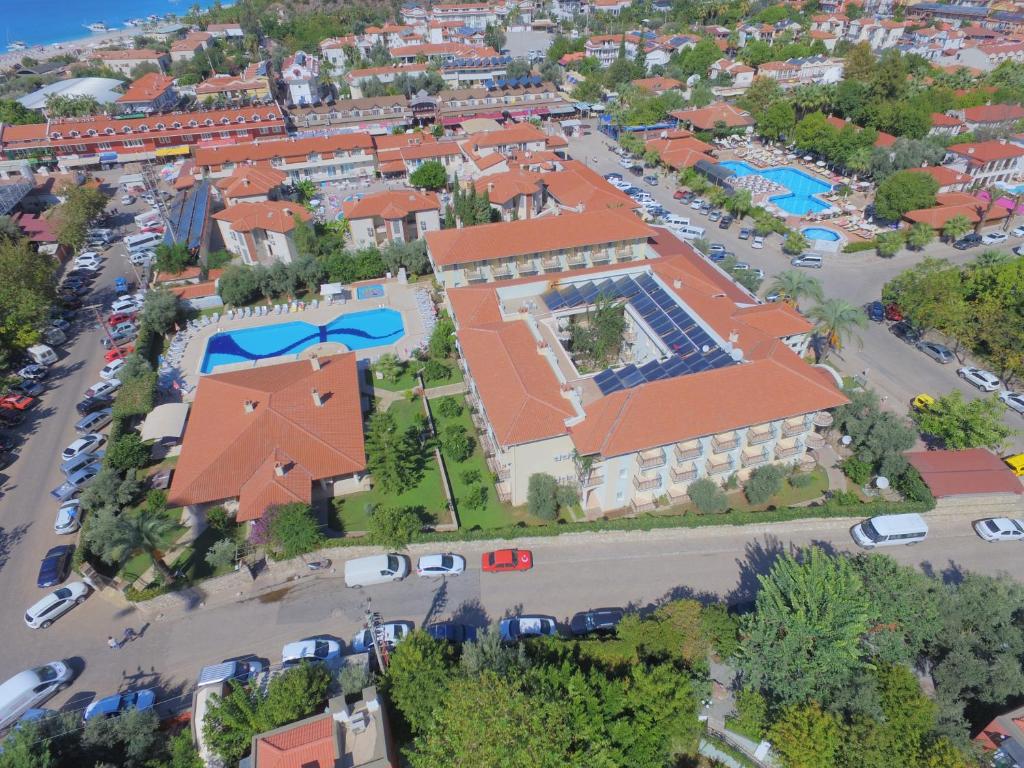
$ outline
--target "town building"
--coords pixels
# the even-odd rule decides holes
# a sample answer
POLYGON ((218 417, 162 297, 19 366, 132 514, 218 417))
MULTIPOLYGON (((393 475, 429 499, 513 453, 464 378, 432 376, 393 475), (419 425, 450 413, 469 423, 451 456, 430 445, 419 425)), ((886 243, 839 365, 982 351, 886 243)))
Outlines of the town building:
POLYGON ((217 223, 226 249, 242 258, 243 262, 250 265, 259 264, 270 266, 276 262, 291 263, 297 259, 298 255, 292 235, 297 220, 308 221, 312 215, 301 206, 291 201, 266 201, 259 202, 239 202, 215 214, 213 218, 217 223))
POLYGON ((713 83, 712 90, 718 95, 725 96, 743 93, 752 85, 755 72, 754 68, 728 58, 722 58, 715 61, 708 70, 708 77, 713 83))
POLYGON ((973 740, 985 754, 991 765, 1008 768, 1024 765, 1024 706, 1020 706, 996 717, 975 736, 973 740))
POLYGON ((992 140, 981 142, 950 145, 942 165, 970 176, 974 186, 986 186, 999 182, 1012 182, 1018 180, 1024 170, 1024 148, 1002 140, 992 140))
POLYGON ((1001 64, 1008 61, 1019 65, 1024 63, 1024 42, 1016 41, 1003 41, 972 46, 965 46, 956 52, 956 61, 960 64, 986 72, 992 71, 1001 64))
POLYGON ((132 82, 121 97, 117 99, 117 108, 124 113, 148 113, 168 111, 178 104, 179 97, 174 86, 175 78, 159 73, 151 72, 132 82))
POLYGON ((332 74, 337 75, 342 73, 348 66, 350 62, 350 52, 355 50, 357 41, 354 35, 328 38, 320 42, 319 48, 322 60, 330 69, 332 74))
POLYGON ((642 40, 638 37, 633 35, 597 35, 589 38, 584 45, 584 52, 586 56, 596 58, 603 68, 608 68, 621 54, 630 59, 635 58, 638 50, 638 46, 642 44, 642 40))
POLYGON ((378 170, 383 178, 391 180, 398 180, 408 183, 409 177, 419 166, 426 162, 435 161, 443 165, 450 180, 455 180, 463 168, 464 156, 459 144, 453 141, 438 142, 432 135, 420 133, 402 136, 378 136, 374 139, 377 149, 378 170))
POLYGON ((121 50, 105 50, 95 51, 89 54, 90 60, 99 62, 105 66, 129 78, 134 69, 143 64, 150 64, 159 68, 162 72, 166 71, 170 63, 170 58, 168 54, 149 49, 125 49, 121 50))
POLYGON ((673 78, 661 76, 645 78, 632 81, 631 85, 653 95, 659 96, 668 91, 683 91, 684 84, 673 78))
POLYGON ((405 45, 388 49, 392 59, 402 64, 408 64, 419 63, 423 60, 440 64, 452 59, 498 57, 498 52, 487 46, 481 47, 472 46, 459 43, 425 43, 421 44, 405 45))
POLYGON ((352 133, 254 142, 244 145, 200 147, 194 154, 195 172, 200 177, 219 178, 230 175, 241 165, 266 165, 287 174, 292 182, 303 180, 320 181, 354 181, 372 178, 375 170, 375 158, 371 136, 359 133, 352 133))
POLYGON ((120 80, 109 78, 85 77, 87 78, 70 78, 54 82, 17 99, 18 103, 28 109, 45 113, 47 100, 53 97, 89 97, 96 100, 101 106, 114 105, 122 94, 119 89, 124 85, 120 80))
POLYGON ((375 134, 389 133, 396 128, 404 128, 413 124, 414 113, 409 100, 403 95, 342 99, 329 104, 290 108, 289 113, 293 126, 300 132, 317 131, 356 131, 375 134))
POLYGON ((319 76, 320 68, 319 59, 302 51, 298 51, 282 63, 282 79, 288 91, 289 103, 300 106, 320 103, 321 98, 319 76))
POLYGON ((287 173, 265 166, 243 166, 236 167, 231 175, 217 179, 214 185, 227 207, 243 202, 260 202, 277 199, 282 186, 287 182, 287 173))
POLYGON ((430 16, 432 20, 443 22, 456 22, 461 26, 483 30, 489 25, 495 25, 499 20, 494 6, 489 3, 443 3, 430 6, 430 16))
POLYGON ((213 36, 208 32, 197 31, 189 33, 183 39, 174 41, 170 46, 170 58, 172 62, 190 61, 198 54, 208 49, 213 36))
POLYGON ((248 65, 244 71, 237 75, 225 74, 214 74, 195 86, 195 96, 201 100, 267 100, 272 98, 272 88, 269 72, 269 61, 261 61, 248 65))
POLYGON ((361 99, 365 97, 362 88, 365 83, 376 81, 384 85, 389 85, 395 82, 396 78, 403 75, 409 77, 416 77, 425 73, 428 68, 426 64, 418 64, 417 63, 394 66, 384 66, 350 70, 344 78, 349 87, 351 99, 361 99))
POLYGON ((678 120, 680 124, 691 130, 710 131, 721 125, 731 129, 744 128, 749 129, 754 126, 755 121, 749 113, 725 102, 717 102, 704 107, 673 111, 670 115, 678 120))
POLYGON ((244 38, 244 32, 240 24, 236 23, 217 23, 208 25, 206 31, 211 34, 214 38, 223 39, 239 39, 244 38))
POLYGON ((389 242, 410 242, 424 237, 428 232, 441 230, 441 205, 435 193, 405 189, 387 191, 366 195, 362 199, 343 203, 344 216, 349 223, 354 243, 359 248, 382 245, 389 242))
POLYGON ((952 111, 955 115, 960 118, 968 131, 976 131, 980 129, 999 130, 1008 130, 1013 128, 1024 119, 1024 106, 1017 104, 989 104, 952 111))
POLYGON ((512 62, 512 56, 503 56, 483 57, 475 56, 473 57, 458 57, 449 59, 440 67, 439 71, 447 87, 457 89, 504 82, 507 68, 512 62))
POLYGON ((713 154, 715 148, 711 145, 699 140, 686 130, 665 131, 663 136, 648 140, 645 144, 645 148, 656 152, 663 163, 668 167, 674 170, 680 170, 693 167, 702 161, 709 163, 715 162, 713 154))
POLYGON ((936 136, 955 136, 968 130, 966 126, 960 118, 942 113, 931 113, 931 127, 929 131, 929 135, 936 136))

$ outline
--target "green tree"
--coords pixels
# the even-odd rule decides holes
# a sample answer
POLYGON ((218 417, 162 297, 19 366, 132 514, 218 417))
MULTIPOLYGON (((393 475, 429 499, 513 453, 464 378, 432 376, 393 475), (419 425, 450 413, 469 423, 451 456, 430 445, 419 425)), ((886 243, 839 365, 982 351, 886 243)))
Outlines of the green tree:
POLYGON ((206 553, 204 557, 206 564, 215 570, 226 569, 234 565, 238 557, 238 549, 236 543, 231 539, 226 538, 215 542, 206 553))
POLYGON ((846 392, 850 402, 835 410, 835 425, 842 433, 851 437, 851 447, 857 457, 871 465, 875 473, 894 478, 902 474, 908 465, 902 454, 916 443, 916 432, 904 421, 891 412, 882 410, 878 394, 874 390, 862 389, 846 392))
POLYGON ((795 704, 786 708, 779 719, 772 725, 768 737, 782 761, 783 768, 829 768, 835 764, 835 758, 840 748, 842 736, 840 724, 834 715, 823 711, 817 703, 811 702, 806 704, 795 704))
POLYGON ((368 468, 372 474, 375 483, 388 493, 400 493, 415 485, 421 476, 421 451, 415 435, 412 430, 400 431, 393 415, 388 410, 371 415, 365 442, 368 468))
POLYGON ((851 47, 845 56, 844 80, 859 83, 871 82, 876 66, 876 59, 868 42, 861 42, 851 47))
POLYGON ((446 315, 442 315, 438 319, 430 337, 428 348, 431 357, 437 359, 444 359, 452 356, 455 349, 455 327, 451 319, 446 315))
POLYGON ((439 360, 434 359, 430 359, 423 365, 423 375, 426 382, 431 382, 444 381, 450 379, 452 374, 450 367, 439 360))
POLYGON ((204 768, 204 763, 200 757, 188 729, 184 729, 168 741, 168 760, 152 768, 204 768))
POLYGON ((760 128, 760 121, 765 118, 767 112, 772 105, 780 102, 785 103, 783 90, 776 80, 766 77, 756 77, 751 85, 738 101, 741 106, 749 111, 758 123, 760 128))
POLYGON ((897 231, 891 231, 878 234, 875 240, 877 254, 881 257, 888 258, 895 256, 904 245, 904 237, 902 233, 897 231))
POLYGON ((323 535, 318 522, 309 506, 300 502, 272 507, 267 513, 270 520, 269 527, 269 543, 274 551, 274 555, 280 559, 288 559, 316 549, 323 544, 323 535))
POLYGON ((912 416, 921 431, 940 438, 947 449, 958 450, 979 447, 987 447, 997 451, 1004 448, 1007 440, 1015 432, 1002 422, 1007 407, 997 398, 982 398, 967 401, 960 390, 954 390, 938 398, 926 409, 914 412, 912 416))
POLYGON ((808 316, 814 323, 814 332, 826 342, 826 350, 839 349, 851 339, 859 339, 857 332, 867 326, 867 318, 860 309, 841 299, 830 298, 815 306, 808 312, 808 316))
POLYGON ((935 196, 938 190, 938 182, 928 174, 905 171, 901 171, 891 175, 879 184, 874 202, 877 215, 885 219, 898 220, 908 211, 932 207, 935 203, 935 196))
POLYGON ((12 99, 0 99, 0 123, 12 125, 33 124, 37 124, 45 122, 45 118, 38 112, 25 107, 17 101, 12 99))
POLYGON ((107 449, 105 460, 106 464, 122 472, 133 471, 142 467, 149 461, 150 449, 148 445, 144 444, 138 432, 128 432, 119 436, 107 449))
POLYGON ((454 655, 451 644, 439 642, 422 630, 417 630, 402 641, 391 654, 386 676, 387 690, 389 697, 415 734, 427 732, 433 720, 435 711, 445 699, 448 685, 453 676, 454 655))
POLYGON ((374 365, 374 370, 382 375, 386 381, 393 383, 397 382, 402 375, 405 369, 405 363, 392 353, 385 353, 378 358, 374 365))
POLYGON ((696 506, 699 512, 703 514, 713 514, 723 512, 728 508, 727 496, 718 484, 709 478, 701 478, 688 485, 687 494, 696 506))
POLYGON ((796 116, 792 104, 784 100, 778 100, 769 105, 757 123, 757 131, 766 138, 775 141, 791 134, 796 124, 796 116))
POLYGON ((298 195, 300 203, 305 206, 309 206, 311 201, 317 198, 319 193, 316 183, 308 179, 301 179, 292 183, 293 188, 298 195))
POLYGON ((30 246, 27 240, 16 241, 0 240, 0 304, 3 308, 0 318, 0 363, 5 358, 9 358, 13 351, 23 349, 37 342, 40 337, 40 328, 44 327, 54 293, 55 264, 52 259, 36 253, 30 246))
POLYGON ((463 406, 453 396, 445 396, 440 399, 437 404, 437 410, 440 415, 446 418, 451 419, 455 418, 462 414, 463 410, 463 406))
POLYGON ((141 325, 158 335, 163 335, 171 331, 177 318, 178 308, 178 299, 171 291, 164 289, 155 289, 146 292, 141 319, 141 325))
POLYGON ((740 219, 749 214, 753 207, 751 194, 749 190, 739 189, 725 199, 724 206, 727 212, 740 219))
POLYGON ((788 269, 777 274, 769 286, 769 291, 777 293, 782 300, 794 307, 798 306, 801 299, 811 299, 820 303, 823 299, 823 291, 820 281, 803 270, 795 269, 788 269))
POLYGON ((423 524, 417 511, 411 508, 389 507, 375 508, 370 517, 368 529, 368 537, 371 543, 390 549, 405 549, 422 530, 423 524))
POLYGON ((0 754, 0 768, 56 768, 57 764, 42 728, 35 722, 29 721, 20 724, 12 730, 4 740, 3 750, 0 754))
POLYGON ((90 762, 95 765, 109 765, 114 764, 128 768, 144 768, 162 740, 159 730, 159 719, 154 709, 144 710, 131 710, 110 718, 97 717, 86 722, 82 734, 82 744, 91 758, 90 762))
POLYGON ((440 438, 440 447, 447 458, 459 464, 469 458, 474 448, 474 442, 469 436, 465 427, 460 424, 449 424, 442 432, 440 438))
POLYGON ((56 235, 59 243, 76 250, 80 249, 84 244, 89 226, 105 208, 107 200, 106 196, 96 188, 85 186, 74 186, 67 183, 57 193, 64 198, 56 215, 58 221, 56 235))
POLYGON ((166 517, 140 514, 123 514, 114 518, 104 539, 99 541, 94 540, 90 542, 92 550, 99 546, 97 553, 104 561, 112 564, 124 562, 130 555, 141 550, 150 556, 155 567, 165 584, 172 584, 176 580, 162 558, 162 554, 167 548, 173 535, 178 527, 166 517))
POLYGON ((935 231, 933 227, 926 222, 915 222, 907 232, 906 240, 908 245, 915 250, 922 250, 935 239, 935 231))
POLYGON ((769 464, 754 469, 744 487, 744 492, 747 499, 751 504, 758 505, 766 503, 781 490, 784 478, 784 470, 777 465, 769 464))
POLYGON ((945 239, 952 242, 960 239, 973 230, 973 226, 968 218, 962 214, 958 214, 947 221, 943 228, 943 235, 945 239))
POLYGON ((104 468, 94 479, 92 483, 84 490, 79 498, 83 508, 87 511, 93 511, 105 507, 111 507, 118 510, 131 503, 138 493, 140 486, 135 477, 125 477, 111 468, 104 468))
POLYGON ((447 173, 442 163, 438 161, 425 161, 418 166, 410 175, 409 180, 411 186, 418 188, 423 188, 433 190, 443 189, 447 183, 447 173))
POLYGON ((86 117, 103 113, 103 107, 94 96, 86 95, 68 95, 50 94, 46 98, 44 109, 49 118, 63 118, 86 117))
POLYGON ((558 504, 557 497, 558 483, 554 477, 545 473, 537 473, 530 476, 528 484, 528 509, 530 514, 542 520, 554 520, 558 514, 558 504))
POLYGON ((783 252, 790 255, 796 255, 806 250, 809 246, 809 242, 805 235, 793 229, 787 234, 782 247, 783 252))
POLYGON ((755 611, 746 618, 740 652, 740 665, 745 677, 754 688, 762 691, 772 703, 786 706, 805 704, 812 700, 830 702, 850 681, 851 677, 863 664, 862 638, 867 629, 868 603, 859 577, 846 558, 830 556, 816 546, 804 551, 800 561, 787 554, 778 559, 767 575, 758 576, 761 587, 756 598, 755 611))
POLYGON ((185 269, 193 263, 193 258, 184 242, 171 244, 160 243, 155 250, 156 254, 155 268, 157 272, 175 275, 182 273, 185 269))
POLYGON ((225 304, 236 306, 244 306, 258 297, 260 288, 258 275, 250 266, 238 264, 231 264, 226 267, 218 282, 218 293, 225 304))

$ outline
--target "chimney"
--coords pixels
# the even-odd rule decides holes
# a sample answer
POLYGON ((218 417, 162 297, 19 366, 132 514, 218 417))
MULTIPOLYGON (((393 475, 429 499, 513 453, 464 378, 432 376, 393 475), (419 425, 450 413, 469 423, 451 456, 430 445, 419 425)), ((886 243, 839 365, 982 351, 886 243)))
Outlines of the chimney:
POLYGON ((284 464, 280 462, 276 462, 274 469, 276 476, 283 477, 286 473, 284 464))
POLYGON ((310 359, 311 366, 312 370, 317 371, 321 370, 321 364, 318 356, 314 354, 310 359))
POLYGON ((244 409, 245 413, 250 413, 254 412, 255 408, 255 403, 251 400, 245 400, 244 403, 244 409))
POLYGON ((323 401, 321 395, 318 390, 314 388, 312 391, 312 395, 313 401, 316 407, 323 407, 323 401))
POLYGON ((738 330, 731 330, 728 339, 730 344, 735 344, 738 340, 738 330))
POLYGON ((673 288, 678 290, 682 288, 683 282, 679 279, 675 279, 673 282, 673 288))

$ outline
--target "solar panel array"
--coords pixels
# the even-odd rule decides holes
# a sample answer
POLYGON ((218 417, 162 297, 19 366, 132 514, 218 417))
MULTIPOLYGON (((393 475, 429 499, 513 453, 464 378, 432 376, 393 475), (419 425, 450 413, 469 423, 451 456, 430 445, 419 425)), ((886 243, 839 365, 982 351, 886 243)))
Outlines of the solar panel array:
POLYGON ((490 90, 523 87, 536 87, 542 84, 543 80, 540 76, 525 76, 520 78, 489 80, 484 81, 484 86, 490 90))
POLYGON ((593 304, 599 296, 611 300, 624 299, 658 336, 673 354, 665 360, 652 360, 640 366, 629 364, 619 369, 605 369, 593 379, 603 394, 634 387, 642 383, 720 368, 736 362, 648 273, 634 278, 630 276, 570 284, 553 289, 542 296, 549 310, 554 311, 593 304))
POLYGON ((165 232, 164 241, 169 245, 175 242, 184 244, 192 251, 199 249, 209 209, 210 182, 205 180, 200 182, 191 190, 184 193, 170 205, 169 216, 176 239, 172 237, 170 228, 165 232))

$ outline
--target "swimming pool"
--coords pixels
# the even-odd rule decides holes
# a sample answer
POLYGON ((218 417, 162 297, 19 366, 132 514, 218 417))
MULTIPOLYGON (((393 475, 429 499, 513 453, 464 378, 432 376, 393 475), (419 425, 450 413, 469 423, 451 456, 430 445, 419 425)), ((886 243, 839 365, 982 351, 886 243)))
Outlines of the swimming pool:
POLYGON ((838 233, 830 229, 818 227, 809 227, 801 230, 802 234, 810 240, 826 241, 833 242, 839 241, 841 237, 838 233))
POLYGON ((718 164, 733 171, 740 177, 752 174, 759 175, 788 189, 791 194, 771 196, 768 200, 788 213, 800 216, 828 209, 830 205, 814 196, 829 191, 833 186, 800 170, 787 167, 780 167, 758 170, 743 161, 724 161, 718 164))
POLYGON ((380 284, 371 284, 369 285, 357 286, 356 291, 356 297, 360 300, 372 298, 378 298, 383 297, 385 293, 384 286, 380 284))
POLYGON ((201 373, 209 373, 218 366, 297 353, 314 345, 325 342, 338 342, 344 344, 351 350, 365 349, 395 342, 404 336, 404 326, 401 314, 393 309, 378 308, 371 310, 340 315, 325 326, 319 326, 300 321, 280 323, 235 331, 217 333, 208 340, 201 367, 201 373))

